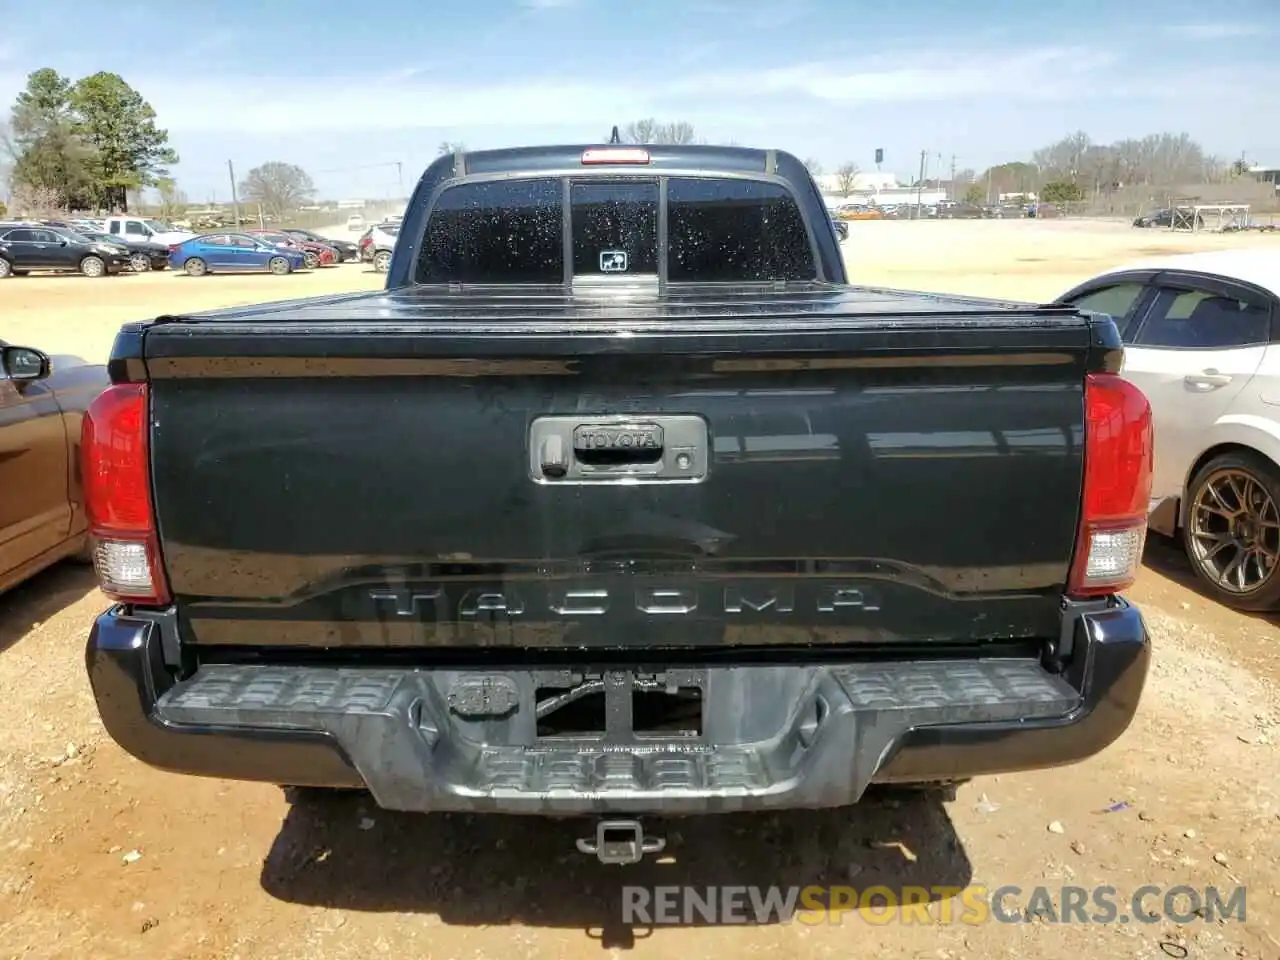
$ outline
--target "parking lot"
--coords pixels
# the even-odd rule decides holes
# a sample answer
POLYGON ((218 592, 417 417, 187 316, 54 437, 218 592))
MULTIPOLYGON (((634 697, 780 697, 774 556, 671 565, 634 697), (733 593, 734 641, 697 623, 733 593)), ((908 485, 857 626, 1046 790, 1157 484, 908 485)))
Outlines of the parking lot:
MULTIPOLYGON (((144 767, 117 749, 99 724, 82 663, 84 639, 105 602, 85 568, 61 565, 0 599, 0 957, 300 958, 437 957, 705 957, 1122 958, 1280 958, 1280 619, 1229 612, 1201 595, 1178 548, 1153 535, 1133 599, 1143 606, 1155 644, 1155 662, 1137 721, 1118 743, 1085 764, 1059 770, 982 779, 963 786, 949 803, 879 794, 854 810, 694 819, 674 826, 667 860, 627 868, 605 867, 572 851, 578 826, 489 817, 417 817, 385 813, 359 794, 291 803, 274 787, 176 777, 144 767), (1055 923, 1043 916, 1019 924, 945 922, 885 923, 847 914, 840 925, 766 924, 647 927, 621 923, 620 888, 622 884, 924 886, 1115 887, 1122 903, 1140 886, 1247 887, 1246 921, 1055 923)), ((1223 247, 1260 246, 1280 251, 1277 235, 1174 234, 1106 221, 854 222, 844 251, 855 283, 1046 300, 1108 265, 1140 257, 1223 247)), ((290 275, 185 277, 164 272, 106 278, 28 277, 0 282, 0 335, 9 342, 101 360, 121 323, 165 313, 380 287, 383 277, 361 263, 290 275)))

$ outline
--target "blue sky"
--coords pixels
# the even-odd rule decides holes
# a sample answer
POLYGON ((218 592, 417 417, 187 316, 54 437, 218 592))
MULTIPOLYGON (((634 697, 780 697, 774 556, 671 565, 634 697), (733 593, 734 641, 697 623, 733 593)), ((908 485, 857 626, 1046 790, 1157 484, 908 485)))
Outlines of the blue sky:
POLYGON ((106 5, 0 1, 0 112, 12 101, 29 71, 47 65, 75 77, 103 69, 119 72, 151 101, 183 160, 175 172, 192 201, 228 198, 226 160, 242 172, 266 160, 304 165, 326 197, 395 195, 397 161, 408 188, 445 138, 476 148, 531 143, 590 141, 606 135, 610 125, 647 116, 690 120, 703 138, 786 149, 832 168, 848 159, 872 170, 874 148, 886 149, 886 168, 909 178, 923 149, 972 169, 1015 158, 1078 128, 1100 141, 1184 129, 1218 154, 1280 165, 1280 1, 1241 0, 1213 5, 1185 0, 921 0, 908 4, 857 4, 843 0, 481 0, 471 3, 389 0, 367 5, 316 0, 251 0, 171 6, 122 0, 106 5))

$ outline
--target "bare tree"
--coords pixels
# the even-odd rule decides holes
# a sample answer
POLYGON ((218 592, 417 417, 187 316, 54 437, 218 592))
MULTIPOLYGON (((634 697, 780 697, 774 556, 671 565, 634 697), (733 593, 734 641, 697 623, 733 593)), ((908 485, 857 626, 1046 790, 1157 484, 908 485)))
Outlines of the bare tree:
POLYGON ((9 122, 6 118, 0 121, 0 186, 8 184, 11 174, 13 165, 20 155, 20 151, 14 141, 9 122))
POLYGON ((1096 193, 1134 184, 1171 186, 1183 183, 1202 183, 1220 179, 1225 172, 1223 164, 1186 133, 1163 133, 1121 140, 1111 144, 1095 144, 1084 131, 1079 131, 1034 152, 1033 159, 1041 183, 1055 181, 1072 182, 1096 193))
POLYGON ((856 180, 857 176, 860 171, 858 165, 852 162, 845 162, 836 170, 837 182, 838 188, 843 196, 848 196, 853 190, 856 184, 856 180))
POLYGON ((638 144, 664 144, 679 145, 696 143, 695 131, 692 124, 685 121, 661 123, 651 117, 629 123, 619 133, 624 142, 638 144))
POLYGON ((20 183, 14 185, 10 199, 10 204, 14 212, 21 216, 37 218, 48 218, 63 211, 64 207, 64 198, 54 187, 32 186, 20 183))
POLYGON ((804 160, 803 164, 806 168, 812 177, 816 178, 821 177, 824 171, 821 163, 816 158, 810 157, 804 160))
POLYGON ((253 168, 240 185, 240 194, 246 201, 259 204, 274 216, 279 217, 298 208, 315 195, 315 187, 310 177, 301 167, 287 163, 272 161, 253 168))
POLYGON ((169 177, 162 177, 157 182, 156 188, 159 196, 161 216, 166 219, 171 219, 179 217, 184 213, 187 205, 187 198, 185 193, 178 188, 175 181, 169 177))
POLYGON ((995 166, 988 169, 984 175, 992 194, 996 197, 1009 194, 1026 194, 1036 190, 1040 182, 1040 173, 1034 165, 1024 162, 1016 161, 995 166))

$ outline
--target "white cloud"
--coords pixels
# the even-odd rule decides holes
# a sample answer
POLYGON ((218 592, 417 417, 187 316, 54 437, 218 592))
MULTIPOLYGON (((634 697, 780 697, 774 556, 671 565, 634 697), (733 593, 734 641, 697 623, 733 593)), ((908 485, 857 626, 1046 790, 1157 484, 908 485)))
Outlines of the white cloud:
MULTIPOLYGON (((1090 103, 1110 103, 1109 116, 1119 111, 1141 115, 1137 102, 1187 98, 1187 116, 1219 94, 1217 87, 1231 80, 1203 70, 1193 81, 1176 61, 1132 59, 1096 46, 1047 45, 1039 48, 969 41, 937 49, 917 46, 819 61, 800 59, 764 68, 707 55, 714 47, 678 46, 668 52, 668 60, 628 76, 625 83, 563 68, 481 84, 457 81, 447 69, 408 67, 378 76, 354 76, 337 64, 319 96, 313 83, 282 75, 223 79, 214 60, 205 70, 129 79, 147 95, 165 127, 176 133, 284 137, 294 134, 385 132, 429 127, 462 130, 510 126, 595 130, 639 116, 680 117, 702 128, 731 129, 743 136, 804 117, 820 124, 836 110, 873 106, 954 104, 947 116, 969 116, 977 124, 990 104, 1004 108, 1051 103, 1075 109, 1090 103), (672 68, 684 58, 684 69, 672 68)), ((1252 64, 1250 89, 1269 91, 1280 64, 1252 64)), ((24 80, 15 72, 0 76, 0 103, 12 98, 24 80)))
POLYGON ((177 50, 179 55, 190 60, 211 55, 224 53, 232 49, 237 40, 242 39, 242 35, 230 29, 217 29, 196 35, 185 42, 180 41, 177 50))
POLYGON ((1059 47, 998 53, 950 49, 948 57, 930 50, 826 62, 799 62, 770 69, 722 69, 676 75, 660 66, 620 84, 562 71, 476 86, 409 69, 390 72, 384 77, 331 77, 324 96, 316 96, 313 87, 284 77, 239 78, 226 84, 208 70, 153 83, 137 78, 167 128, 175 131, 280 134, 334 130, 387 130, 414 127, 470 127, 511 124, 550 125, 614 123, 621 117, 677 114, 694 122, 714 118, 719 126, 737 117, 757 125, 770 107, 806 101, 817 107, 866 103, 968 101, 987 96, 1024 101, 1080 97, 1099 83, 1116 79, 1106 70, 1115 60, 1090 48, 1059 47), (247 87, 263 92, 261 96, 244 97, 247 87))
POLYGON ((693 77, 679 85, 691 93, 698 91, 743 95, 757 94, 800 95, 828 103, 939 101, 998 95, 1011 100, 1051 99, 1082 94, 1082 84, 1115 61, 1114 56, 1089 47, 1064 47, 1006 53, 951 50, 947 52, 918 51, 914 57, 891 53, 872 58, 852 57, 845 61, 812 62, 754 72, 733 71, 693 77), (958 66, 939 66, 950 61, 958 66))
POLYGON ((1261 36, 1269 32, 1265 26, 1259 24, 1232 22, 1173 24, 1166 29, 1168 33, 1188 39, 1209 41, 1261 36))

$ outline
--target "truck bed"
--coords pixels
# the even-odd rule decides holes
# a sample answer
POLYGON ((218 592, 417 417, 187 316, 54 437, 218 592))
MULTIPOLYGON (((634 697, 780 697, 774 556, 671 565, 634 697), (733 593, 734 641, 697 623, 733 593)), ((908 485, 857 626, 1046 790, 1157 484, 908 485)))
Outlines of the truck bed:
POLYGON ((150 381, 155 504, 165 564, 183 641, 194 648, 341 651, 483 649, 574 651, 978 644, 1054 637, 1075 540, 1082 479, 1083 382, 1094 357, 1092 322, 1072 309, 818 284, 677 287, 574 296, 559 288, 419 288, 184 315, 127 330, 150 381), (538 429, 661 423, 670 439, 689 433, 692 476, 600 473, 559 478, 538 475, 538 429))

